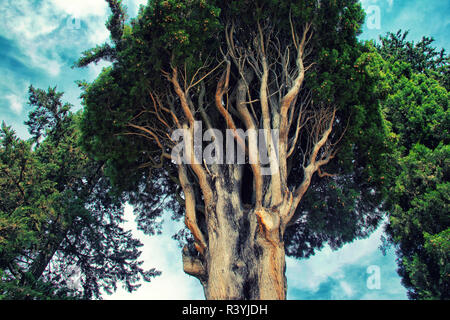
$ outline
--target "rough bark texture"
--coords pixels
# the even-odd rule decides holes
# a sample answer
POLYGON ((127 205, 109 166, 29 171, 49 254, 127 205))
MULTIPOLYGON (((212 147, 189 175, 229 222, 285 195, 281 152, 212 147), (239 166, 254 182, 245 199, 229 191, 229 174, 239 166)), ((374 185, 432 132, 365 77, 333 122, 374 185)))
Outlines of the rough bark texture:
POLYGON ((208 238, 207 248, 203 255, 190 254, 187 248, 183 251, 184 272, 197 277, 203 283, 206 299, 286 299, 285 258, 284 247, 280 231, 281 225, 277 215, 262 209, 258 212, 243 203, 241 195, 242 191, 242 168, 229 166, 230 171, 229 175, 225 174, 215 180, 214 204, 210 209, 206 223, 208 238))

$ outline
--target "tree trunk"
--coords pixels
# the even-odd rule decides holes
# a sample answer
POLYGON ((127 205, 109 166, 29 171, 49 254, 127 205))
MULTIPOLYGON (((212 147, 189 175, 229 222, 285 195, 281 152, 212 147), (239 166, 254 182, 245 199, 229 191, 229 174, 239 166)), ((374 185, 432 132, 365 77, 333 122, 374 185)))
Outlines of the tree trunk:
POLYGON ((281 224, 277 213, 263 208, 258 210, 243 203, 240 190, 241 178, 226 179, 226 175, 222 175, 215 180, 214 204, 208 209, 206 220, 206 248, 202 254, 191 253, 186 247, 183 252, 184 272, 197 277, 203 285, 206 299, 237 300, 277 300, 286 298, 285 258, 284 245, 281 234, 281 224))
MULTIPOLYGON (((282 241, 268 241, 257 226, 256 221, 246 222, 243 218, 237 227, 228 221, 220 221, 221 225, 210 238, 208 250, 206 254, 206 261, 207 281, 204 285, 206 299, 285 299, 286 295, 285 266, 284 249, 282 241)), ((252 210, 247 215, 253 215, 252 210)))

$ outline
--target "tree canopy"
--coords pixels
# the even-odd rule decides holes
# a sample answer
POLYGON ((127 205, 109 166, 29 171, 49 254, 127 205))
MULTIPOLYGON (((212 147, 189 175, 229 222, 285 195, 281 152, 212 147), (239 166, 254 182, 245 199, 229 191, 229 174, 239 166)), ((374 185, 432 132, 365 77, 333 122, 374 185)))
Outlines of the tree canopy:
POLYGON ((449 231, 450 224, 449 209, 450 190, 449 177, 449 133, 450 123, 448 82, 449 59, 444 49, 438 52, 432 45, 433 39, 425 37, 416 44, 406 40, 407 33, 400 32, 381 37, 380 53, 387 62, 387 82, 390 88, 389 93, 383 104, 383 109, 394 147, 392 156, 395 167, 396 177, 391 185, 387 200, 387 209, 389 216, 389 223, 386 230, 389 242, 396 245, 399 265, 398 271, 411 299, 449 299, 450 244, 449 231))
POLYGON ((408 32, 389 33, 377 43, 358 40, 365 15, 358 0, 293 1, 277 0, 236 1, 196 0, 149 0, 134 19, 129 20, 121 0, 107 0, 112 14, 106 22, 111 40, 84 52, 74 66, 83 67, 105 60, 111 62, 92 83, 81 81, 83 110, 74 114, 55 87, 43 90, 30 87, 28 126, 32 139, 22 140, 3 122, 0 132, 0 299, 100 298, 103 291, 111 293, 120 281, 129 292, 160 273, 142 268, 141 243, 122 227, 124 202, 133 204, 138 228, 150 235, 161 232, 161 217, 169 213, 174 220, 184 218, 185 227, 172 237, 180 242, 184 272, 199 278, 208 299, 282 299, 286 298, 285 255, 306 259, 327 244, 333 249, 371 234, 387 214, 386 245, 394 245, 398 256, 398 271, 411 299, 448 299, 450 270, 449 165, 449 58, 445 51, 433 47, 434 38, 425 37, 417 43, 407 40, 408 32), (235 146, 245 155, 242 164, 235 152, 235 146), (264 133, 255 140, 251 138, 252 130, 264 133), (79 286, 73 284, 74 274, 79 274, 79 286), (182 131, 181 143, 174 133, 182 131), (181 146, 182 156, 173 152, 181 146))
MULTIPOLYGON (((377 85, 384 76, 381 66, 383 61, 372 45, 357 40, 365 16, 358 1, 349 0, 312 2, 308 1, 169 1, 150 1, 129 24, 124 22, 125 12, 120 1, 108 1, 113 13, 106 26, 111 30, 111 42, 87 51, 77 64, 79 68, 102 59, 113 61, 93 83, 81 83, 85 108, 81 124, 84 149, 98 160, 106 162, 106 171, 114 184, 131 195, 129 200, 135 205, 141 229, 151 233, 158 229, 154 224, 162 213, 161 204, 169 205, 177 218, 184 214, 191 236, 186 241, 202 252, 209 238, 201 211, 207 216, 212 179, 209 175, 227 176, 227 166, 191 166, 183 173, 185 166, 177 166, 169 155, 174 144, 170 135, 176 129, 186 126, 192 130, 195 120, 203 121, 205 130, 210 127, 220 131, 257 128, 280 130, 279 174, 262 178, 258 166, 241 166, 240 184, 249 176, 245 191, 240 191, 243 205, 277 211, 287 210, 282 229, 286 254, 297 257, 307 257, 327 243, 335 249, 356 238, 364 237, 377 227, 382 215, 381 206, 389 177, 387 157, 389 150, 380 104, 386 89, 377 85), (193 213, 188 212, 186 189, 180 174, 193 186, 193 213), (293 196, 293 204, 282 210, 275 204, 285 197, 293 196)), ((177 238, 190 234, 184 231, 177 238)))
POLYGON ((61 101, 62 94, 51 88, 45 91, 31 86, 29 90, 29 103, 31 110, 27 123, 32 138, 28 140, 19 139, 12 129, 3 123, 0 135, 0 235, 0 298, 9 299, 99 298, 104 290, 109 293, 115 290, 117 282, 123 282, 127 290, 132 291, 137 287, 136 282, 143 278, 148 281, 159 272, 153 270, 146 271, 141 268, 142 261, 139 260, 141 243, 132 237, 130 232, 122 230, 123 214, 123 199, 113 192, 108 178, 104 175, 102 162, 93 161, 82 152, 78 144, 79 134, 78 125, 80 113, 72 114, 70 105, 61 101))

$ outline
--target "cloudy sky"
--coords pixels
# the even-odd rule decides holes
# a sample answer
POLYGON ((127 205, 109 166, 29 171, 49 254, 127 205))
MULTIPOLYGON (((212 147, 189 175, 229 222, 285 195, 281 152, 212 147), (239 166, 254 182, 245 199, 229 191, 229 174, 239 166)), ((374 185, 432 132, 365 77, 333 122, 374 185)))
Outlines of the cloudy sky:
MULTIPOLYGON (((100 64, 83 69, 71 69, 73 64, 83 51, 108 40, 108 33, 104 24, 109 13, 105 0, 2 0, 0 8, 0 84, 0 119, 13 127, 21 137, 26 138, 28 134, 23 123, 29 111, 26 104, 27 89, 30 84, 42 88, 57 86, 58 90, 65 92, 65 99, 80 109, 79 92, 75 80, 93 81, 104 65, 100 64)), ((369 238, 356 241, 335 252, 326 248, 305 262, 287 259, 288 299, 406 299, 406 293, 396 273, 395 254, 390 250, 384 257, 379 249, 382 232, 381 228, 369 238)), ((409 39, 417 41, 424 35, 436 38, 436 46, 450 50, 450 2, 438 0, 361 0, 369 15, 361 39, 376 39, 387 31, 410 30, 409 39)), ((143 254, 147 267, 155 267, 164 273, 131 295, 120 289, 110 297, 105 295, 105 299, 203 299, 202 289, 197 280, 184 274, 182 270, 180 250, 171 238, 178 226, 167 221, 164 235, 149 238, 134 230, 145 245, 143 254)), ((148 2, 145 0, 124 0, 130 17, 137 15, 139 5, 148 2)), ((127 208, 128 228, 135 230, 131 208, 127 208)))

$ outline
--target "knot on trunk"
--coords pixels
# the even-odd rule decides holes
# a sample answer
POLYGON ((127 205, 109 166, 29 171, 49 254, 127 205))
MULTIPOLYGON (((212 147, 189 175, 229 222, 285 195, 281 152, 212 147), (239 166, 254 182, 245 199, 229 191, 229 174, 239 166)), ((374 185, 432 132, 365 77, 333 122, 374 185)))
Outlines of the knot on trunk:
POLYGON ((206 271, 203 264, 202 260, 197 256, 195 256, 192 254, 187 246, 186 245, 183 249, 182 256, 183 266, 184 272, 201 280, 203 280, 206 276, 206 271))
POLYGON ((265 231, 269 231, 270 232, 276 230, 278 230, 280 223, 280 219, 278 214, 277 213, 276 209, 273 210, 265 208, 255 209, 255 214, 256 214, 259 225, 264 228, 265 231))
POLYGON ((255 213, 257 218, 260 233, 264 236, 264 238, 275 246, 279 243, 279 235, 280 219, 278 211, 265 208, 261 208, 256 210, 255 209, 255 213))

